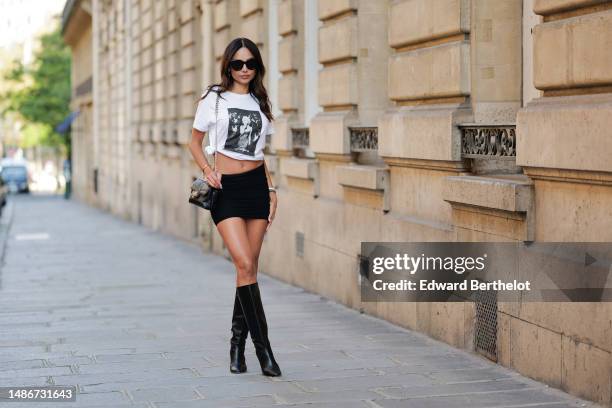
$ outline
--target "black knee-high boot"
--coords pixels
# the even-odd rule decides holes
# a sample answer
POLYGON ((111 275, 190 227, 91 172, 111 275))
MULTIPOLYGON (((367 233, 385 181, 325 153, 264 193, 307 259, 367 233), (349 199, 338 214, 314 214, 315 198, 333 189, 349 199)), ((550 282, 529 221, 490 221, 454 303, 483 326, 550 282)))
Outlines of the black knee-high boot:
POLYGON ((248 334, 248 328, 244 314, 238 298, 238 290, 236 289, 233 315, 232 322, 232 336, 230 340, 230 371, 233 373, 241 373, 247 370, 244 353, 246 341, 248 334))
POLYGON ((268 328, 258 286, 258 282, 255 283, 238 287, 238 297, 244 313, 249 330, 263 374, 269 376, 281 376, 281 371, 274 358, 268 336, 268 328))

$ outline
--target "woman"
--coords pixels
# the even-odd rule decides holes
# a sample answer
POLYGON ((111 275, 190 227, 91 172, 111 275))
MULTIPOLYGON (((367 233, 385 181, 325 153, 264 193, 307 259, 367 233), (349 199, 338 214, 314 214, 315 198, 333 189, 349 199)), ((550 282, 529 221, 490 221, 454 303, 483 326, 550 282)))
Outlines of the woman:
POLYGON ((232 257, 237 273, 236 288, 230 345, 230 372, 239 373, 246 371, 244 352, 246 339, 250 331, 263 374, 270 376, 281 376, 281 371, 274 358, 268 336, 267 322, 261 301, 257 278, 258 259, 264 235, 274 219, 277 205, 276 193, 263 156, 266 135, 273 133, 271 106, 263 81, 265 69, 258 47, 248 38, 236 38, 226 47, 221 63, 221 83, 210 85, 199 101, 193 124, 192 137, 189 147, 195 161, 205 174, 208 184, 221 190, 219 199, 211 212, 211 216, 232 257), (212 170, 202 151, 202 143, 205 132, 210 131, 208 152, 216 152, 216 170, 212 170))

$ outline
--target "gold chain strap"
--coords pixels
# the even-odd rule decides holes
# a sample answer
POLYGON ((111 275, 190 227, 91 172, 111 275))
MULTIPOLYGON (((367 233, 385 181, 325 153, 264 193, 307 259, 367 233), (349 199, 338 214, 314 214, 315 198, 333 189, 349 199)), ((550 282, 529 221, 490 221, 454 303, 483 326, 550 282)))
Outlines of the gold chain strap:
POLYGON ((218 111, 219 97, 219 93, 217 93, 216 103, 215 110, 215 148, 213 162, 213 171, 217 170, 216 169, 216 160, 218 145, 218 111))

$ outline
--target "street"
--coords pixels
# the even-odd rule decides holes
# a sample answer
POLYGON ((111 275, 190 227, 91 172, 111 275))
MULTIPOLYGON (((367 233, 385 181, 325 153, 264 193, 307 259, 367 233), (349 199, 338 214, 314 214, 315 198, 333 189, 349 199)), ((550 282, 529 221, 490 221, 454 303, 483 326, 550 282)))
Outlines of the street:
MULTIPOLYGON (((246 347, 247 373, 233 375, 229 370, 229 339, 234 296, 235 272, 232 263, 223 257, 203 253, 199 247, 130 222, 84 204, 52 195, 11 195, 3 213, 0 234, 4 249, 0 275, 0 386, 53 385, 77 385, 76 402, 67 402, 65 406, 92 407, 204 408, 209 407, 332 407, 337 408, 380 407, 564 407, 597 406, 525 377, 474 354, 458 350, 426 336, 368 316, 262 274, 258 276, 273 350, 284 375, 273 378, 262 376, 250 337, 246 347)), ((1 407, 49 406, 45 403, 0 402, 1 407)))

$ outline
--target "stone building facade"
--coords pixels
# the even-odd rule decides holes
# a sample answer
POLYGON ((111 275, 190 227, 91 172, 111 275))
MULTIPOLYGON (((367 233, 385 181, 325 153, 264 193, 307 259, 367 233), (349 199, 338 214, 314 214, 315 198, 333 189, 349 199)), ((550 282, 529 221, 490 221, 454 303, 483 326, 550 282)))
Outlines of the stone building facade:
MULTIPOLYGON (((80 200, 139 223, 201 244, 204 249, 228 255, 207 213, 187 204, 188 184, 200 173, 187 148, 197 101, 205 86, 218 79, 218 61, 227 43, 236 36, 247 36, 259 45, 267 68, 266 84, 272 100, 276 131, 266 147, 266 161, 280 192, 276 221, 266 236, 259 261, 260 271, 376 316, 424 333, 457 347, 479 352, 473 336, 476 317, 474 303, 361 303, 358 264, 361 241, 612 241, 612 2, 602 0, 68 0, 64 18, 74 52, 75 107, 86 106, 89 114, 77 118, 74 140, 74 195, 80 200), (89 74, 93 85, 85 98, 77 91, 89 74)), ((499 303, 494 306, 495 347, 487 355, 498 363, 579 396, 610 405, 612 385, 612 306, 608 303, 499 303)))

